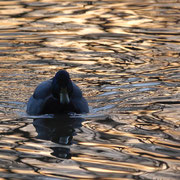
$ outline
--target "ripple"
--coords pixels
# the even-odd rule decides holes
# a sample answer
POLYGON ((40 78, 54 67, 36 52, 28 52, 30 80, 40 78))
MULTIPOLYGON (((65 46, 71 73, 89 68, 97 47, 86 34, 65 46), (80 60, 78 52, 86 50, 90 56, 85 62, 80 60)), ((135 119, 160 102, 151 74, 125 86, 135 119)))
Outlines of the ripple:
POLYGON ((0 47, 0 59, 1 63, 0 70, 1 81, 0 102, 0 163, 0 176, 4 179, 113 179, 178 179, 179 175, 179 80, 179 8, 179 3, 173 0, 163 1, 106 1, 58 1, 38 0, 16 1, 0 1, 1 8, 0 47), (25 113, 26 102, 39 83, 52 77, 60 69, 65 69, 70 73, 72 78, 79 86, 88 100, 91 112, 87 114, 70 114, 66 116, 56 116, 48 114, 40 116, 30 116, 25 113))

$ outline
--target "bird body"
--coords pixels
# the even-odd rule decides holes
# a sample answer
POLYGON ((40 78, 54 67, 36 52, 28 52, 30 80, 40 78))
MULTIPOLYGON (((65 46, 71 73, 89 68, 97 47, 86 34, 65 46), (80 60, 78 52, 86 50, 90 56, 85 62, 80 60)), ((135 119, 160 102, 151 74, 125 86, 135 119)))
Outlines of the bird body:
POLYGON ((84 98, 80 89, 74 82, 72 82, 67 71, 63 70, 61 70, 56 73, 56 75, 51 79, 43 82, 38 85, 35 90, 33 94, 30 98, 27 104, 27 113, 30 115, 52 114, 59 114, 72 112, 79 113, 88 113, 89 111, 88 104, 85 98, 84 98))

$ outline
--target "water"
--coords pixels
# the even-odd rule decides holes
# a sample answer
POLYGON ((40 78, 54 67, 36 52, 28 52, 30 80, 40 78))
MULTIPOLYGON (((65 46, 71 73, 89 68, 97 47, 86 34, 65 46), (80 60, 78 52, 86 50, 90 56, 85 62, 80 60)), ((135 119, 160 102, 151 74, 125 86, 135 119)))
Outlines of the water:
POLYGON ((30 0, 20 1, 16 0, 4 1, 0 0, 0 69, 1 80, 0 103, 0 179, 36 179, 40 180, 73 179, 143 179, 172 180, 180 178, 180 115, 179 111, 180 107, 179 81, 180 73, 179 53, 180 33, 179 12, 180 4, 179 0, 125 1, 66 1, 30 0), (35 117, 27 116, 25 112, 25 104, 39 82, 51 78, 60 69, 65 69, 70 73, 72 78, 81 88, 90 105, 90 113, 86 115, 77 115, 54 117, 50 115, 35 117))

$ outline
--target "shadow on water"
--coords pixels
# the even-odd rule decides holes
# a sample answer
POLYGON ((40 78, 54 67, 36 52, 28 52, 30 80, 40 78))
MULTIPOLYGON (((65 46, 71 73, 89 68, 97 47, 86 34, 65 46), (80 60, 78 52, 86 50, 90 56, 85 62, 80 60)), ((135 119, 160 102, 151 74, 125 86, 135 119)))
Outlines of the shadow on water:
MULTIPOLYGON (((73 136, 75 136, 76 135, 75 128, 79 128, 82 126, 82 122, 85 120, 82 118, 70 118, 69 115, 59 115, 52 118, 40 118, 34 119, 33 124, 38 134, 36 138, 46 140, 53 141, 51 142, 57 143, 61 145, 72 145, 73 143, 73 136)), ((64 146, 65 147, 52 147, 50 148, 54 151, 51 154, 54 156, 61 158, 65 158, 67 159, 71 158, 70 148, 68 148, 64 146)))

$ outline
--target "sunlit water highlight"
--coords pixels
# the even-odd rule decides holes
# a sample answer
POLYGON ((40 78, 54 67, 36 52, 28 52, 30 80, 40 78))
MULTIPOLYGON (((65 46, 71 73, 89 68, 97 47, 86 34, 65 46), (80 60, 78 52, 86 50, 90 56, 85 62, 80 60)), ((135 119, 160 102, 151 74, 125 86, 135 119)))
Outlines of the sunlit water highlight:
POLYGON ((180 2, 176 0, 129 1, 83 1, 29 0, 21 1, 0 1, 0 74, 1 78, 0 105, 0 179, 40 179, 44 180, 67 179, 144 179, 172 180, 180 178, 180 104, 179 83, 180 71, 180 45, 180 29, 179 14, 180 2), (37 84, 52 77, 60 69, 65 69, 70 73, 72 78, 81 88, 90 105, 90 113, 85 115, 74 114, 57 116, 50 115, 34 116, 28 116, 25 112, 26 103, 37 84))

